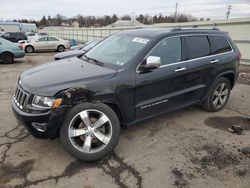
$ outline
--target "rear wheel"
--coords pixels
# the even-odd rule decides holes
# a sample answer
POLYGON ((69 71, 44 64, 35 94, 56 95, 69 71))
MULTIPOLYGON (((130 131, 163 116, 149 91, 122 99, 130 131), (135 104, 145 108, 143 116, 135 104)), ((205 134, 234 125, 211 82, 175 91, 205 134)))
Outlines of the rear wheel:
POLYGON ((66 49, 65 48, 63 45, 59 45, 57 49, 57 51, 62 52, 66 49))
POLYGON ((31 46, 26 46, 25 48, 25 52, 30 53, 32 53, 34 50, 35 49, 31 46))
POLYGON ((224 77, 222 77, 217 80, 216 80, 212 86, 209 91, 209 95, 205 102, 204 101, 203 107, 209 111, 214 112, 216 112, 222 110, 226 104, 228 100, 230 95, 231 87, 229 80, 224 77))
POLYGON ((119 138, 120 128, 120 123, 115 113, 111 108, 104 104, 83 103, 78 105, 71 109, 65 120, 65 121, 60 130, 60 139, 63 146, 69 153, 75 157, 80 160, 87 161, 95 161, 100 159, 109 154, 113 150, 117 143, 119 138))
POLYGON ((7 64, 15 63, 14 62, 14 56, 10 53, 3 53, 0 57, 1 62, 7 64))

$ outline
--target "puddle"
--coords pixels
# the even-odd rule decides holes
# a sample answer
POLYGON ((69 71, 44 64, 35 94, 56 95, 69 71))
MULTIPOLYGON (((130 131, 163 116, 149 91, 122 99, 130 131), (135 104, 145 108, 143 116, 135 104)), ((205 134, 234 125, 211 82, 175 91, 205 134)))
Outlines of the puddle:
POLYGON ((223 130, 227 130, 227 129, 232 127, 233 125, 237 125, 242 127, 244 131, 245 130, 250 130, 250 118, 238 116, 234 116, 232 117, 211 117, 207 119, 206 118, 205 124, 210 127, 217 129, 223 130))

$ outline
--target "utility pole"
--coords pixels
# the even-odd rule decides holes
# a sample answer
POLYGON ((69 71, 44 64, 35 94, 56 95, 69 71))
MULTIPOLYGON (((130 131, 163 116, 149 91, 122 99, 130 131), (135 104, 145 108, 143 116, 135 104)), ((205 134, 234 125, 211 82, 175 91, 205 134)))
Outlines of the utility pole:
POLYGON ((176 2, 175 8, 175 12, 174 17, 176 23, 177 21, 177 13, 178 7, 178 3, 176 2))
POLYGON ((226 19, 229 19, 229 16, 231 12, 229 11, 232 9, 232 5, 229 5, 227 6, 226 19))

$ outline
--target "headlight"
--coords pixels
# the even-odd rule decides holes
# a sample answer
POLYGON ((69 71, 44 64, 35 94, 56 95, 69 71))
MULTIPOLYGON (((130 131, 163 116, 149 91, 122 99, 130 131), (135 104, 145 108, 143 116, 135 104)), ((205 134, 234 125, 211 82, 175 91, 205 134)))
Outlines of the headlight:
POLYGON ((32 105, 40 108, 44 108, 48 109, 51 108, 55 100, 54 98, 48 97, 39 96, 35 95, 32 102, 32 105))

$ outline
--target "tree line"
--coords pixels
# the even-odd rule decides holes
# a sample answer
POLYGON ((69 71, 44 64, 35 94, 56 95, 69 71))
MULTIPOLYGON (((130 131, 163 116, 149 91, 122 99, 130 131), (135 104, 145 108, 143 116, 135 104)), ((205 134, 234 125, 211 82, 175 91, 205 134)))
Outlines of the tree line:
POLYGON ((38 26, 37 27, 41 28, 49 26, 70 26, 73 22, 77 21, 78 22, 80 27, 103 27, 115 23, 118 19, 123 20, 130 20, 135 19, 141 23, 146 24, 164 23, 183 22, 185 22, 194 21, 198 19, 196 18, 191 15, 184 14, 172 15, 167 16, 167 15, 160 14, 152 16, 145 14, 146 15, 140 14, 139 16, 132 18, 132 16, 128 15, 124 15, 119 17, 115 14, 111 15, 97 16, 99 17, 93 16, 88 16, 78 15, 74 17, 70 18, 64 16, 59 14, 58 13, 55 17, 47 16, 49 17, 43 16, 40 21, 39 19, 38 21, 25 19, 14 20, 12 21, 16 21, 24 23, 34 23, 38 26))

